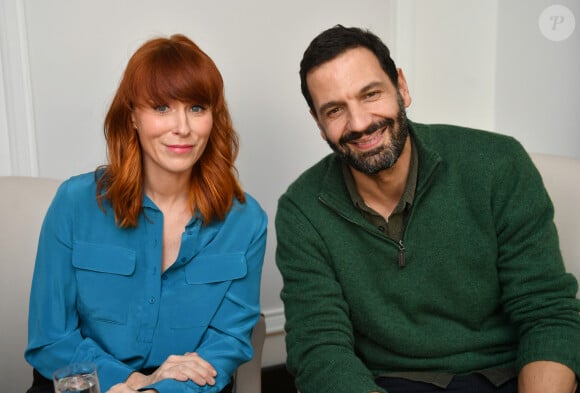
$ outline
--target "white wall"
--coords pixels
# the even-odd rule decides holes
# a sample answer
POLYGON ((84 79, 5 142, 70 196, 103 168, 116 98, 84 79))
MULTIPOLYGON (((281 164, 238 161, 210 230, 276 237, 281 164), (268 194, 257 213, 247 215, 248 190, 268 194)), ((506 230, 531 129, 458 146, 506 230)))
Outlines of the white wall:
POLYGON ((451 123, 486 129, 494 129, 494 96, 496 25, 496 1, 482 0, 441 0, 435 1, 417 0, 412 25, 414 33, 413 57, 409 74, 413 103, 409 111, 410 117, 417 121, 436 123, 451 123))
MULTIPOLYGON (((499 1, 498 28, 497 63, 496 93, 495 108, 496 126, 501 130, 520 139, 528 150, 580 158, 580 0, 534 0, 525 2, 525 6, 518 1, 499 1), (543 14, 544 10, 553 5, 565 6, 575 17, 575 28, 570 37, 560 41, 552 41, 543 34, 539 27, 539 18, 543 15, 542 22, 547 30, 547 36, 553 39, 562 39, 571 26, 572 21, 570 15, 557 9, 543 14)), ((580 181, 580 175, 575 180, 580 181)))
MULTIPOLYGON (((414 102, 408 114, 416 121, 452 123, 493 130, 516 137, 530 151, 580 158, 580 110, 580 5, 577 0, 428 0, 405 1, 407 30, 397 31, 396 43, 405 37, 404 43, 411 44, 412 49, 406 49, 399 64, 406 69, 414 102), (569 37, 561 41, 552 41, 540 30, 540 18, 544 10, 555 4, 566 6, 575 18, 575 28, 569 37)), ((555 26, 555 33, 569 27, 572 22, 570 15, 556 12, 545 16, 555 18, 561 15, 567 16, 565 22, 555 26)))
MULTIPOLYGON (((274 264, 275 236, 273 224, 277 198, 297 175, 329 151, 310 118, 299 89, 298 64, 305 47, 318 32, 337 23, 369 27, 391 46, 395 60, 405 71, 414 101, 409 111, 411 119, 424 122, 445 122, 490 129, 517 136, 530 150, 580 157, 580 134, 576 130, 579 123, 578 28, 568 40, 552 43, 539 33, 538 16, 551 2, 540 0, 361 0, 354 2, 328 0, 280 2, 257 0, 220 2, 129 0, 76 1, 72 0, 0 0, 0 175, 38 175, 63 179, 77 173, 90 170, 105 161, 102 120, 128 57, 143 41, 155 35, 181 32, 193 38, 216 62, 225 77, 227 99, 242 142, 238 165, 243 184, 262 204, 270 216, 269 237, 262 286, 262 306, 267 318, 269 337, 265 347, 264 364, 269 365, 284 362, 283 335, 283 310, 279 295, 282 281, 274 264)), ((578 0, 560 0, 572 10, 579 19, 578 0)))

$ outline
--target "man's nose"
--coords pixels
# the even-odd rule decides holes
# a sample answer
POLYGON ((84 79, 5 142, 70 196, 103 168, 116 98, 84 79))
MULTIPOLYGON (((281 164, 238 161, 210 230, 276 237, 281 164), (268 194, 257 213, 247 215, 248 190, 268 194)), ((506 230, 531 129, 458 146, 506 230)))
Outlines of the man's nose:
POLYGON ((366 130, 373 122, 373 118, 371 114, 362 105, 358 104, 350 107, 348 111, 348 129, 352 131, 362 132, 366 130))

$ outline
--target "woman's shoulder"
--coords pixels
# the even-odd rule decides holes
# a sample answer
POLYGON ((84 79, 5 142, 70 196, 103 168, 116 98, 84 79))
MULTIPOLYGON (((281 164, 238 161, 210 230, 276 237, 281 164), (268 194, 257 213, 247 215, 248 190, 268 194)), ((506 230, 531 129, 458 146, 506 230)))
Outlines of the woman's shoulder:
POLYGON ((94 172, 72 176, 63 181, 58 188, 56 193, 51 203, 50 209, 51 217, 60 220, 66 220, 74 217, 94 215, 95 212, 101 211, 98 205, 96 197, 96 184, 94 172))
POLYGON ((90 196, 94 198, 96 194, 96 176, 95 172, 89 172, 81 174, 72 176, 67 179, 63 181, 59 188, 59 193, 68 195, 75 198, 86 196, 90 196))
POLYGON ((244 204, 246 205, 248 209, 260 211, 264 211, 263 210, 259 202, 250 194, 246 192, 244 192, 245 200, 244 204))
POLYGON ((228 215, 242 216, 248 219, 259 220, 267 221, 267 215, 266 213, 258 201, 249 193, 246 192, 244 193, 245 199, 244 203, 235 198, 231 209, 228 215))

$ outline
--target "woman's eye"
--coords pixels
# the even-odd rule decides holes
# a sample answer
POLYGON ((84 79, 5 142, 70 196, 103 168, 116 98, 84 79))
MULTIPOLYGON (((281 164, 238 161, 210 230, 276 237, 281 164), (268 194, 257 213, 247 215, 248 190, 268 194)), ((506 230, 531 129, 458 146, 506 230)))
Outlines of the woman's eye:
POLYGON ((191 111, 194 112, 201 112, 206 109, 203 106, 199 105, 192 105, 191 107, 191 111))
POLYGON ((168 111, 169 110, 169 106, 167 105, 157 105, 159 106, 155 106, 154 108, 157 112, 164 113, 168 111))

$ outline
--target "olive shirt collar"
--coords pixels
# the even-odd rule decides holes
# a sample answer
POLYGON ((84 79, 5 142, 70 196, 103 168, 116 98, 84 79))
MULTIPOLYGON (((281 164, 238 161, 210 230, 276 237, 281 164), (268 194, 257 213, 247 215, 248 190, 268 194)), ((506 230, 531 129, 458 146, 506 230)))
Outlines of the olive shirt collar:
POLYGON ((409 210, 413 203, 416 189, 418 170, 418 156, 413 138, 409 136, 411 140, 411 156, 409 172, 403 193, 397 205, 388 218, 383 217, 377 212, 366 204, 358 191, 355 181, 349 166, 344 161, 342 164, 342 170, 343 178, 353 204, 360 212, 362 216, 380 231, 383 232, 392 239, 397 241, 401 239, 404 230, 405 218, 409 210))

